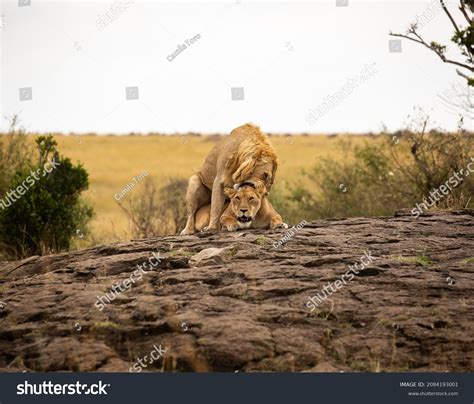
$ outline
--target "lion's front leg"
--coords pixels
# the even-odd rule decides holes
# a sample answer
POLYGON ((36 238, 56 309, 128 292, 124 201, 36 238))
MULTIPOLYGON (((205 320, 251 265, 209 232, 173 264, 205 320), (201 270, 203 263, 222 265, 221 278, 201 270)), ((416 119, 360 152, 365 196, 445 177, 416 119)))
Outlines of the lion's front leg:
POLYGON ((223 214, 220 219, 220 223, 222 227, 228 231, 234 231, 238 229, 239 228, 239 224, 236 218, 235 217, 224 214, 223 214))
POLYGON ((220 230, 220 218, 223 212, 224 208, 225 201, 224 188, 223 183, 217 177, 214 181, 212 190, 211 203, 210 221, 208 226, 204 228, 204 231, 220 230))
POLYGON ((277 216, 279 217, 272 218, 271 222, 270 223, 270 229, 273 230, 279 228, 287 229, 288 227, 288 225, 284 222, 283 221, 280 215, 277 216))
POLYGON ((287 229, 288 225, 284 222, 280 214, 275 210, 270 202, 266 197, 265 199, 265 203, 267 204, 269 216, 270 216, 270 223, 269 228, 272 230, 279 228, 287 229))

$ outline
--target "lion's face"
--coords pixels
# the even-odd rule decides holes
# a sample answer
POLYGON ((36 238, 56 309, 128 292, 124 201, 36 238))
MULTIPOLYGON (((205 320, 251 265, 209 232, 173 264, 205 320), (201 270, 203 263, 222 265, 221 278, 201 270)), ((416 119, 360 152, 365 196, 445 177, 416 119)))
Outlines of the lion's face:
POLYGON ((232 212, 239 223, 239 228, 249 228, 253 219, 261 207, 261 201, 263 196, 263 192, 258 192, 253 186, 243 186, 236 190, 231 188, 226 188, 225 191, 226 196, 230 198, 230 207, 232 212))
POLYGON ((255 182, 253 183, 261 182, 269 193, 275 179, 276 166, 276 162, 263 160, 261 163, 257 163, 251 176, 248 180, 250 182, 255 182))

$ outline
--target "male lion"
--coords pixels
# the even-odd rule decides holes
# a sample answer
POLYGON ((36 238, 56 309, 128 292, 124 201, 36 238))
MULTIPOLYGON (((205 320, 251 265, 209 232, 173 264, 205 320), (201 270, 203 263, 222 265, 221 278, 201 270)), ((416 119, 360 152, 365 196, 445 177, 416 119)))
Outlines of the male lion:
POLYGON ((224 208, 225 199, 224 188, 237 186, 242 183, 247 182, 254 184, 256 188, 270 190, 274 182, 277 165, 276 153, 271 145, 267 136, 262 133, 258 127, 251 124, 246 124, 235 129, 227 136, 218 142, 211 150, 207 156, 200 172, 192 176, 189 180, 186 196, 187 212, 187 223, 181 234, 185 235, 195 233, 195 215, 198 209, 211 202, 209 223, 203 230, 220 230, 220 218, 224 208))
MULTIPOLYGON (((244 183, 236 190, 232 188, 224 188, 225 195, 230 198, 230 202, 226 203, 225 209, 220 219, 220 225, 229 231, 252 228, 255 229, 265 229, 288 228, 288 224, 284 223, 281 217, 274 209, 266 197, 267 192, 255 189, 253 185, 249 183, 244 183)), ((207 204, 199 209, 196 213, 195 224, 196 231, 201 231, 209 224, 211 205, 207 204)))

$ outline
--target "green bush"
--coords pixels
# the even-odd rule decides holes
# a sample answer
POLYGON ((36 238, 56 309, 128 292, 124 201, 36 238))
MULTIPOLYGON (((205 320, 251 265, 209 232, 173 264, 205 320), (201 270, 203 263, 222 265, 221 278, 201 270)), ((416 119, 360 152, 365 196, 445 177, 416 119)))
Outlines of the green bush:
POLYGON ((277 181, 272 188, 271 192, 269 194, 269 199, 272 205, 276 211, 282 215, 283 221, 290 225, 297 225, 303 218, 307 217, 303 213, 300 205, 292 198, 292 194, 288 190, 288 186, 287 181, 283 180, 279 182, 277 181))
POLYGON ((32 150, 28 143, 26 132, 22 129, 18 127, 18 116, 13 116, 10 122, 10 128, 7 134, 0 135, 0 196, 4 195, 10 188, 10 185, 16 173, 21 170, 28 168, 31 163, 31 156, 32 150))
MULTIPOLYGON (((423 117, 419 127, 391 134, 381 134, 382 142, 369 141, 362 147, 351 148, 349 144, 342 144, 346 155, 340 162, 324 160, 310 171, 302 173, 311 185, 299 185, 291 190, 289 212, 284 209, 280 213, 307 220, 332 217, 377 216, 387 216, 402 208, 413 208, 427 198, 432 190, 436 190, 457 172, 464 171, 474 155, 474 140, 472 134, 461 130, 455 133, 445 133, 438 131, 425 132, 429 118, 423 117)), ((433 208, 442 209, 474 207, 474 173, 466 177, 446 196, 440 199, 433 208)))
POLYGON ((34 161, 25 157, 21 166, 16 167, 7 187, 7 194, 3 193, 3 205, 0 205, 0 243, 2 247, 3 255, 9 258, 21 258, 32 255, 39 255, 68 250, 71 246, 71 242, 79 229, 85 231, 86 224, 92 216, 92 209, 84 204, 80 198, 80 193, 88 188, 88 174, 81 165, 75 165, 67 158, 61 156, 57 150, 57 144, 52 136, 41 136, 36 139, 38 159, 34 161))

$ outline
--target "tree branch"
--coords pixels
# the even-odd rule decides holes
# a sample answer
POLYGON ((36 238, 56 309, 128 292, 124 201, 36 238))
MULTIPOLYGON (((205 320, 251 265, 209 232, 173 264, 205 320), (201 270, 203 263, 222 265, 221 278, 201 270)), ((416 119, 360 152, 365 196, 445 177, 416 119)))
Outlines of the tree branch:
POLYGON ((419 39, 414 38, 407 35, 401 34, 395 34, 391 32, 388 34, 395 37, 401 37, 421 44, 432 51, 439 56, 442 61, 446 63, 452 64, 466 69, 474 73, 474 67, 470 66, 469 65, 452 60, 446 58, 446 56, 437 49, 432 46, 424 41, 413 29, 408 33, 410 33, 418 37, 419 39))
POLYGON ((455 31, 459 34, 457 35, 461 35, 461 32, 454 19, 450 13, 445 5, 444 0, 439 0, 442 7, 444 11, 447 15, 455 29, 455 31))
POLYGON ((467 80, 470 80, 470 77, 458 69, 456 69, 457 74, 467 80))
MULTIPOLYGON (((451 14, 449 12, 447 8, 444 3, 444 0, 440 0, 443 9, 449 18, 453 25, 457 34, 458 34, 459 38, 462 38, 462 33, 451 14)), ((469 45, 464 45, 464 49, 465 48, 467 52, 466 57, 467 55, 469 59, 472 64, 472 51, 469 45)), ((459 8, 463 11, 462 7, 463 3, 463 0, 459 0, 461 5, 459 8)))
POLYGON ((461 11, 469 25, 472 24, 472 20, 469 16, 466 10, 466 5, 464 0, 460 0, 460 4, 459 9, 461 11))

